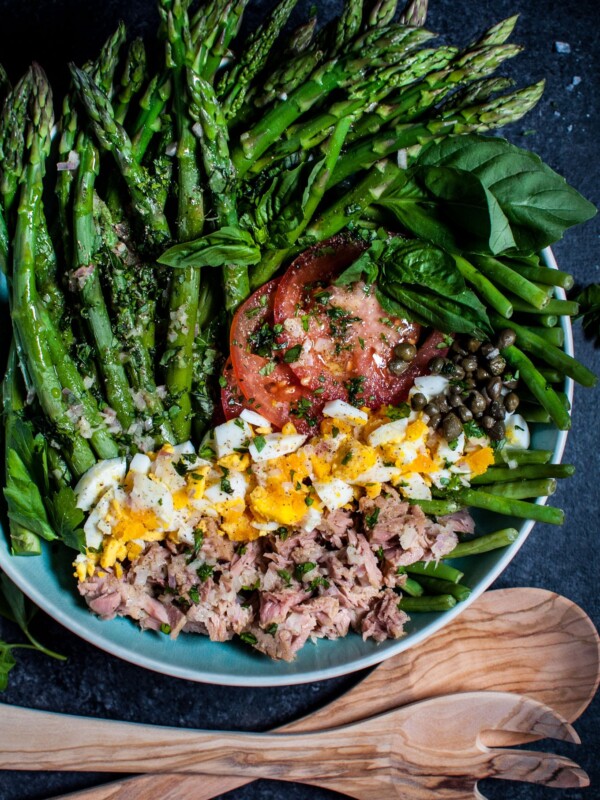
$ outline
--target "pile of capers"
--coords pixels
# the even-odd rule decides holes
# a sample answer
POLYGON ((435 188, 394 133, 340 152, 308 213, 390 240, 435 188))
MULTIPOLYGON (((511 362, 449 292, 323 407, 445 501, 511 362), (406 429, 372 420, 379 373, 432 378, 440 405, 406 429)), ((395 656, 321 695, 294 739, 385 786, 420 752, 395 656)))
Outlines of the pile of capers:
POLYGON ((516 335, 512 329, 504 329, 498 335, 495 342, 479 340, 473 337, 456 336, 446 357, 438 356, 430 360, 429 367, 432 374, 439 374, 449 379, 450 383, 446 391, 429 401, 422 393, 413 394, 411 404, 413 409, 423 411, 428 417, 428 425, 435 430, 441 426, 445 438, 449 441, 455 440, 463 431, 465 423, 475 421, 492 441, 501 441, 505 435, 505 414, 515 412, 521 402, 516 392, 517 382, 513 375, 506 372, 507 364, 499 351, 515 343, 516 335))

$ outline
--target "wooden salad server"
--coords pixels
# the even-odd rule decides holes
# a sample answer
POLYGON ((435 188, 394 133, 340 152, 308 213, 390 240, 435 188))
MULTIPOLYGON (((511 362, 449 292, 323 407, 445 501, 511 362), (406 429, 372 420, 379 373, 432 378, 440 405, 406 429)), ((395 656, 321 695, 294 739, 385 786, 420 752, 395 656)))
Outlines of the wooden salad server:
POLYGON ((524 696, 503 692, 471 692, 430 698, 341 728, 298 734, 260 734, 199 731, 71 716, 9 706, 0 707, 0 768, 87 771, 160 772, 192 772, 305 782, 339 791, 348 789, 360 800, 400 797, 404 800, 430 800, 444 798, 444 789, 476 792, 477 781, 489 777, 537 783, 556 788, 583 787, 590 783, 585 772, 569 759, 549 753, 486 747, 486 734, 493 730, 547 737, 578 743, 579 739, 573 728, 549 707, 524 696))
MULTIPOLYGON (((502 690, 525 694, 551 706, 570 722, 578 718, 594 696, 600 677, 600 653, 598 636, 592 622, 582 609, 565 598, 545 590, 529 588, 511 588, 487 592, 438 633, 421 643, 380 664, 359 683, 343 695, 317 711, 280 729, 286 732, 301 732, 342 725, 429 697, 472 690, 502 690)), ((127 778, 67 795, 70 800, 147 800, 152 796, 167 800, 207 800, 246 784, 251 778, 225 776, 170 774, 127 778)), ((534 738, 522 733, 501 734, 495 730, 486 740, 491 745, 513 745, 534 738)), ((339 788, 348 794, 348 788, 339 788)))

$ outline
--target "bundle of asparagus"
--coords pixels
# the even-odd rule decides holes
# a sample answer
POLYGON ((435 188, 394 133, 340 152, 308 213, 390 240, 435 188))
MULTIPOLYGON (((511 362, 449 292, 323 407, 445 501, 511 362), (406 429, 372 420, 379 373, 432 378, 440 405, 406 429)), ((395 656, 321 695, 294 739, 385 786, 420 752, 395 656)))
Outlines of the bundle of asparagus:
MULTIPOLYGON (((94 61, 72 69, 72 89, 63 100, 56 136, 52 93, 42 69, 35 63, 13 89, 0 74, 0 99, 4 99, 0 129, 0 264, 9 281, 14 340, 4 387, 4 412, 7 423, 7 491, 14 553, 39 552, 39 536, 81 547, 81 519, 71 487, 97 460, 200 437, 212 418, 228 313, 299 251, 351 225, 374 228, 384 220, 379 201, 393 191, 423 146, 452 135, 492 130, 522 117, 541 97, 543 81, 517 91, 494 72, 521 49, 507 42, 517 18, 496 24, 465 48, 431 44, 433 34, 424 29, 427 0, 411 0, 397 20, 397 1, 346 0, 341 16, 319 30, 314 17, 288 35, 284 29, 297 0, 283 0, 245 42, 238 34, 247 0, 159 0, 161 57, 154 73, 141 39, 128 44, 121 24, 94 61)), ((495 265, 457 261, 458 267, 499 314, 507 310, 491 276, 495 265)), ((550 306, 545 296, 545 323, 566 307, 550 306)), ((527 293, 520 310, 537 313, 527 293)), ((536 349, 535 334, 519 334, 536 349)), ((542 266, 527 275, 538 282, 542 266)))

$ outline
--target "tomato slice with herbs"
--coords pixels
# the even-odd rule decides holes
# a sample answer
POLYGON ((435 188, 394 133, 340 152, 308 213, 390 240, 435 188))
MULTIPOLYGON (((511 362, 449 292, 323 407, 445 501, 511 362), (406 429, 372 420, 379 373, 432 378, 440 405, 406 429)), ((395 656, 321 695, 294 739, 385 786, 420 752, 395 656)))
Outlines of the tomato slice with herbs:
POLYGON ((278 329, 273 319, 273 303, 278 281, 272 280, 256 291, 236 312, 231 326, 230 347, 232 370, 238 388, 244 399, 243 405, 256 411, 280 429, 287 421, 293 421, 299 431, 307 432, 316 424, 317 418, 311 391, 299 383, 294 373, 285 362, 276 360, 281 348, 277 341, 278 329))
POLYGON ((274 297, 274 318, 278 333, 277 342, 282 360, 288 364, 302 385, 325 400, 339 398, 371 407, 394 403, 404 394, 405 376, 396 377, 389 371, 388 364, 393 358, 393 346, 403 342, 417 343, 421 326, 385 313, 376 296, 375 288, 360 281, 348 286, 335 286, 335 278, 360 255, 366 246, 343 236, 336 236, 324 243, 310 249, 297 258, 279 281, 274 297))
POLYGON ((231 358, 228 358, 224 366, 220 380, 221 392, 221 403, 224 415, 226 420, 238 417, 245 407, 245 399, 242 393, 233 369, 231 358))

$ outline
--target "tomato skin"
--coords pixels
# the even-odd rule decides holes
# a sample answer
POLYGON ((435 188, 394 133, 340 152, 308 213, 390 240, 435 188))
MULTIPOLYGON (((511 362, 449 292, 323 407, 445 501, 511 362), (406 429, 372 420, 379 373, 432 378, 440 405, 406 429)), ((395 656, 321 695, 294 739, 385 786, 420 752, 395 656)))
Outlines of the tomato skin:
POLYGON ((280 280, 274 298, 274 320, 284 328, 278 341, 293 358, 289 365, 302 385, 320 394, 323 399, 348 399, 350 394, 366 406, 375 407, 396 402, 403 391, 405 381, 392 375, 387 366, 393 355, 393 347, 402 342, 417 343, 421 326, 387 314, 377 300, 374 287, 366 286, 362 280, 350 286, 336 287, 334 279, 366 249, 365 244, 340 235, 310 249, 297 258, 280 280))
POLYGON ((243 396, 233 369, 231 358, 228 358, 223 368, 222 376, 224 379, 221 386, 221 403, 224 415, 226 420, 238 417, 245 407, 244 402, 245 398, 243 396))
POLYGON ((419 348, 416 357, 402 376, 393 376, 387 367, 393 344, 399 341, 418 342, 420 325, 395 318, 383 320, 379 316, 383 311, 372 294, 360 282, 347 288, 333 286, 334 278, 363 252, 367 245, 339 235, 305 252, 295 260, 281 279, 272 280, 256 291, 237 311, 232 322, 230 340, 230 357, 224 368, 225 385, 221 392, 221 401, 226 418, 238 417, 243 408, 255 409, 279 429, 291 420, 300 432, 311 433, 321 418, 324 404, 333 399, 342 399, 374 408, 404 402, 415 378, 428 373, 428 365, 433 357, 446 355, 445 335, 438 331, 431 332, 419 348), (339 319, 339 311, 349 323, 343 332, 349 345, 341 348, 342 358, 325 363, 317 371, 295 361, 285 362, 285 355, 317 330, 324 339, 331 336, 331 328, 319 329, 319 320, 339 319), (309 304, 306 310, 315 308, 314 294, 322 288, 330 295, 325 310, 317 308, 306 326, 297 313, 304 302, 309 304), (396 338, 382 346, 381 339, 391 331, 396 338), (348 394, 353 379, 359 391, 348 394), (295 323, 296 339, 288 323, 290 319, 295 323), (334 308, 334 318, 326 312, 334 308))
POLYGON ((288 421, 292 421, 299 430, 307 432, 317 422, 311 410, 313 404, 311 393, 304 387, 299 384, 294 374, 287 364, 251 352, 252 337, 265 325, 271 326, 273 322, 273 303, 278 281, 273 279, 248 298, 237 311, 232 322, 230 338, 231 363, 237 385, 244 398, 243 406, 253 409, 264 416, 274 425, 280 428, 288 421), (305 407, 305 419, 299 418, 294 412, 299 403, 305 407), (266 367, 271 370, 268 374, 264 374, 266 367))

